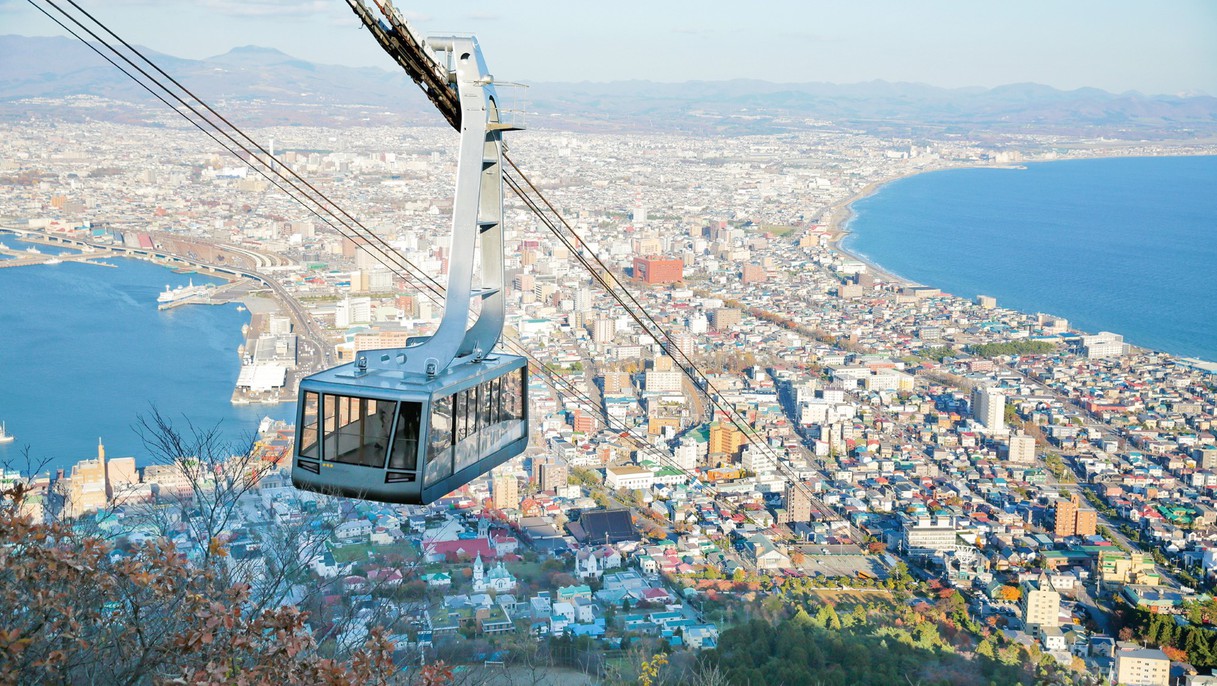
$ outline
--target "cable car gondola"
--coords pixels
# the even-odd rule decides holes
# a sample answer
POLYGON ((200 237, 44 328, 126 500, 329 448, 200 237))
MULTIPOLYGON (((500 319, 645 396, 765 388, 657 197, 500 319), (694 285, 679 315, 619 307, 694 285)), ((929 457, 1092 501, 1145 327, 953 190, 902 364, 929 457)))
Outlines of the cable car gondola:
POLYGON ((502 133, 517 127, 501 122, 493 83, 474 37, 429 38, 427 52, 440 65, 432 50, 446 53, 448 72, 461 104, 460 143, 445 310, 435 335, 410 342, 405 348, 361 351, 353 362, 306 377, 300 385, 292 481, 296 488, 383 502, 425 504, 436 500, 524 451, 528 440, 527 366, 524 358, 495 351, 505 318, 503 288, 502 133), (474 251, 480 241, 480 289, 473 289, 474 251), (472 325, 466 326, 472 297, 481 298, 481 309, 472 325))

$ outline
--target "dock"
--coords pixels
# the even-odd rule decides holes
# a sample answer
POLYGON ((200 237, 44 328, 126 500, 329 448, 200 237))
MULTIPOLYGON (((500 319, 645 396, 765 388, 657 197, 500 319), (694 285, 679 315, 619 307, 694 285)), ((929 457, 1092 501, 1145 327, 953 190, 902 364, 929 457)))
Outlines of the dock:
POLYGON ((224 297, 227 292, 243 285, 241 281, 232 281, 208 290, 206 293, 179 299, 168 303, 158 303, 158 310, 168 310, 187 305, 219 305, 230 304, 236 300, 232 298, 224 297))
POLYGON ((0 254, 12 257, 13 259, 0 260, 0 268, 11 268, 37 265, 42 264, 53 264, 73 262, 113 268, 117 265, 102 261, 98 261, 108 256, 104 254, 75 253, 50 254, 39 252, 19 251, 0 246, 0 254))

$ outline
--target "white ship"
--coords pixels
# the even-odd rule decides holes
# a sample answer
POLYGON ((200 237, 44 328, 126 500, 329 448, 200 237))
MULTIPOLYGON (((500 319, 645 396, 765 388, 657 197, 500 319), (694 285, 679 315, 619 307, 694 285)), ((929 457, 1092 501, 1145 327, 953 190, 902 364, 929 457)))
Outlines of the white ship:
POLYGON ((169 305, 178 301, 189 298, 207 294, 216 287, 212 284, 194 285, 191 279, 189 285, 172 288, 166 284, 165 291, 159 294, 158 303, 162 306, 169 305))
POLYGON ((44 262, 44 264, 53 265, 62 264, 62 260, 56 257, 52 257, 44 262))
POLYGON ((0 444, 8 443, 15 440, 15 436, 11 435, 6 432, 6 428, 4 423, 0 421, 0 444))

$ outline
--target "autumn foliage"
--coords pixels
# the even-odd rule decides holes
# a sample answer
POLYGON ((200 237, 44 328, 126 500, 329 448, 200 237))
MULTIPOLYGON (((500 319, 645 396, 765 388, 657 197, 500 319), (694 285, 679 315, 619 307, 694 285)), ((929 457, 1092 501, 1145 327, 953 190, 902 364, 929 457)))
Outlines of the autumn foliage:
MULTIPOLYGON (((293 607, 254 608, 248 585, 226 583, 221 547, 197 566, 165 539, 120 550, 100 537, 79 534, 66 524, 38 524, 18 510, 24 492, 19 484, 2 493, 0 513, 0 684, 77 683, 118 684, 319 684, 331 686, 401 682, 392 658, 393 645, 379 630, 371 630, 365 644, 340 660, 320 655, 303 613, 293 607)), ((442 668, 430 683, 445 683, 442 668)))

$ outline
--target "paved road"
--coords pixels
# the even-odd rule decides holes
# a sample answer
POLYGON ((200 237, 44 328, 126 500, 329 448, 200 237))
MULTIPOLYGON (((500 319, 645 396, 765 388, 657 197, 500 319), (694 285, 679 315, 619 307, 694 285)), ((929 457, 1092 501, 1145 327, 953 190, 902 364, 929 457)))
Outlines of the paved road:
MULTIPOLYGON (((1085 427, 1097 430, 1105 440, 1119 441, 1121 437, 1115 430, 1098 420, 1086 409, 1069 397, 1048 387, 1007 364, 1005 368, 1021 377, 1032 388, 1059 401, 1064 405, 1075 407, 1091 420, 1085 427)), ((1098 523, 1106 527, 1114 541, 1131 550, 1149 551, 1119 531, 1119 525, 1129 523, 1123 520, 1116 521, 1099 511, 1097 515, 1098 523)), ((1076 493, 1084 499, 1081 489, 1087 489, 1094 493, 1092 486, 1081 482, 1084 477, 1074 467, 1076 454, 1065 454, 1066 464, 1080 483, 1069 484, 1059 482, 1050 476, 1049 481, 1061 490, 1071 493, 1076 493)), ((1180 588, 1183 584, 1167 569, 1158 564, 1157 570, 1172 586, 1180 588)))

